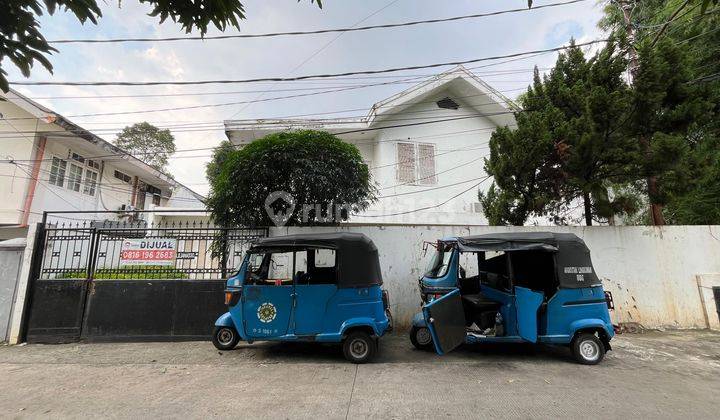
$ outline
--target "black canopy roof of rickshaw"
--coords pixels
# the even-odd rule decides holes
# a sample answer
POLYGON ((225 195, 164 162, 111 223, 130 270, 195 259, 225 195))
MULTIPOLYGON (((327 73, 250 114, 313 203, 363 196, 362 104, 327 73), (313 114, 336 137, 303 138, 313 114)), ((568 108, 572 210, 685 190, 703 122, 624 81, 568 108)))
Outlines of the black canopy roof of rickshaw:
POLYGON ((561 288, 580 288, 600 285, 600 281, 595 272, 591 261, 590 252, 583 240, 574 234, 570 233, 536 232, 505 232, 461 237, 456 238, 459 250, 463 252, 498 251, 510 252, 515 251, 543 251, 555 253, 556 272, 561 288))
POLYGON ((347 232, 331 232, 327 233, 300 234, 263 238, 259 239, 252 245, 250 252, 274 249, 297 249, 320 248, 336 250, 336 263, 338 275, 338 287, 365 287, 382 284, 382 278, 378 250, 370 238, 361 233, 347 232))
POLYGON ((458 237, 457 241, 461 250, 465 250, 469 251, 470 249, 503 251, 536 249, 540 250, 557 251, 561 242, 579 242, 585 244, 580 238, 573 234, 567 233, 535 232, 505 232, 503 233, 496 233, 470 236, 458 237))

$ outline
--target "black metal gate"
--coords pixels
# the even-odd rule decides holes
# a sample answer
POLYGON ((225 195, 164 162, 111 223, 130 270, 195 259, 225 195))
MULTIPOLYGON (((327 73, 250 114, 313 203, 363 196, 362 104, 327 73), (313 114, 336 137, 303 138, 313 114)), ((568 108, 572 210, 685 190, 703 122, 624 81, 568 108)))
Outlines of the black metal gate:
POLYGON ((104 341, 177 340, 205 339, 210 336, 215 319, 224 312, 223 293, 226 278, 239 266, 245 251, 254 239, 267 236, 267 228, 224 229, 197 222, 171 222, 147 225, 141 222, 113 222, 67 221, 43 224, 38 231, 29 295, 30 299, 25 332, 27 342, 59 343, 83 340, 104 341))

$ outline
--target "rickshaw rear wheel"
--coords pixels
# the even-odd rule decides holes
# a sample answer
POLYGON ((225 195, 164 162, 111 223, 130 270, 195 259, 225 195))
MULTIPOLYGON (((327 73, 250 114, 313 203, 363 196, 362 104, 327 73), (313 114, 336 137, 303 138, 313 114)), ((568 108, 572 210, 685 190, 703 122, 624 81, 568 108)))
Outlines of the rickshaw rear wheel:
POLYGON ((234 327, 221 326, 217 326, 214 330, 212 338, 212 341, 215 347, 220 350, 230 350, 234 348, 239 342, 239 335, 234 327))
POLYGON ((351 332, 343 341, 343 352, 346 359, 353 363, 360 364, 365 363, 372 359, 377 349, 377 343, 369 334, 363 331, 351 332))
POLYGON ((571 351, 577 362, 588 365, 594 365, 599 363, 604 358, 605 352, 605 347, 601 340, 593 333, 579 333, 573 340, 571 344, 571 351))
POLYGON ((423 327, 413 326, 410 332, 410 340, 414 347, 420 350, 429 350, 432 348, 433 344, 429 329, 427 327, 423 327))

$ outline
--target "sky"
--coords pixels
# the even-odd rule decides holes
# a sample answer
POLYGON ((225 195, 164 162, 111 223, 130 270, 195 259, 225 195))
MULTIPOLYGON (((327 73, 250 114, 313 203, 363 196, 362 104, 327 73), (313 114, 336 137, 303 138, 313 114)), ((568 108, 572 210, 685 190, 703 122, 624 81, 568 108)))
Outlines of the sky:
MULTIPOLYGON (((576 4, 455 22, 338 34, 246 39, 106 44, 56 44, 58 51, 51 56, 53 75, 37 64, 29 81, 126 81, 235 79, 345 72, 455 61, 556 47, 567 43, 572 36, 580 43, 604 37, 597 25, 604 2, 588 0, 576 4)), ((111 142, 122 127, 144 121, 172 130, 178 149, 213 147, 226 139, 222 126, 222 120, 288 117, 327 118, 364 116, 371 105, 411 86, 414 81, 357 88, 361 85, 426 77, 446 70, 450 67, 401 72, 378 77, 272 83, 184 86, 124 87, 12 86, 25 94, 111 142), (181 110, 84 117, 75 115, 150 110, 257 100, 272 99, 262 102, 181 110), (354 86, 351 90, 327 94, 281 99, 274 98, 354 86), (151 93, 164 96, 97 98, 56 98, 60 96, 147 95, 151 93), (170 96, 181 93, 200 93, 204 95, 170 96)), ((428 0, 324 0, 322 10, 308 0, 249 0, 244 3, 247 16, 239 29, 229 28, 224 34, 299 31, 432 19, 526 7, 527 0, 460 0, 439 2, 428 0)), ((150 7, 133 0, 99 2, 103 15, 97 25, 79 23, 74 15, 60 11, 40 18, 43 34, 48 39, 184 36, 180 26, 169 20, 160 25, 159 19, 148 16, 150 7)), ((531 81, 533 65, 545 70, 555 62, 555 52, 500 64, 485 62, 468 66, 481 78, 510 98, 516 98, 531 81)), ((209 192, 204 169, 211 151, 177 152, 170 161, 169 172, 181 183, 202 194, 209 192)), ((11 81, 25 80, 17 69, 3 62, 11 81)), ((559 0, 534 1, 535 6, 559 0)), ((222 34, 213 27, 207 35, 222 34)))

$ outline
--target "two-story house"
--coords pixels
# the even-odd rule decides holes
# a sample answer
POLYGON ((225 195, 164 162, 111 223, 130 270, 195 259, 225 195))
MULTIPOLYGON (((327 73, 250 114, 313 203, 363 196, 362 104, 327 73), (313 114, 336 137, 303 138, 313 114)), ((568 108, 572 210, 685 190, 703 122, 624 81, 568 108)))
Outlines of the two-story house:
POLYGON ((118 220, 135 210, 144 210, 156 207, 171 208, 204 208, 201 196, 167 175, 49 109, 11 89, 6 95, 0 91, 0 196, 0 240, 25 236, 29 224, 40 221, 44 211, 78 211, 77 215, 69 214, 62 217, 72 219, 97 220, 118 220), (114 214, 105 211, 123 211, 114 214))
POLYGON ((480 225, 487 223, 478 200, 478 189, 485 190, 490 186, 491 180, 484 171, 484 158, 489 155, 489 138, 497 127, 515 125, 514 112, 517 108, 510 100, 466 69, 459 66, 379 102, 375 103, 365 118, 345 119, 224 121, 226 135, 232 143, 241 146, 273 132, 296 129, 314 129, 327 131, 356 146, 370 169, 379 191, 379 200, 367 211, 353 218, 350 222, 361 223, 445 224, 480 225))

